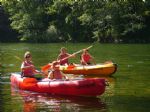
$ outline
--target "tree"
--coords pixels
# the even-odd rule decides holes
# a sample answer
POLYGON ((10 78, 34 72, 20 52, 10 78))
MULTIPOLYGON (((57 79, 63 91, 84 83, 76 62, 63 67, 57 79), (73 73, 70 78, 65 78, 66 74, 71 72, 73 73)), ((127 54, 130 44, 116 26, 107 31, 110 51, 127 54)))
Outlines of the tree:
POLYGON ((17 36, 17 32, 16 31, 11 29, 10 24, 10 22, 8 18, 9 18, 9 16, 4 10, 0 2, 0 36, 1 34, 0 42, 9 42, 7 41, 11 42, 18 41, 17 36))
POLYGON ((102 43, 109 42, 124 42, 128 43, 133 42, 150 42, 149 36, 150 28, 150 13, 149 15, 150 9, 150 4, 149 0, 144 0, 146 1, 140 0, 85 0, 81 1, 73 0, 51 0, 53 1, 47 0, 2 0, 3 5, 9 14, 11 22, 11 27, 19 32, 21 41, 36 42, 69 42, 67 41, 76 42, 92 42, 97 41, 102 43))
POLYGON ((43 38, 42 38, 45 33, 45 31, 48 27, 48 21, 46 19, 45 9, 45 5, 47 5, 47 1, 27 0, 11 0, 7 0, 2 2, 4 6, 5 6, 11 17, 10 18, 11 22, 12 21, 11 25, 13 29, 17 30, 20 34, 20 40, 23 41, 39 42, 43 40, 43 38))

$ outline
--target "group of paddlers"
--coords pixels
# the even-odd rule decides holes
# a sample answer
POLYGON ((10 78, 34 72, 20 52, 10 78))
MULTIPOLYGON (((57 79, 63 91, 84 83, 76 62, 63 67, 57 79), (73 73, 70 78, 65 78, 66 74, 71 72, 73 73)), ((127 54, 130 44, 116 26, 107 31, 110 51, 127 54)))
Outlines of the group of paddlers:
MULTIPOLYGON (((57 60, 52 62, 51 65, 50 69, 48 73, 49 74, 45 74, 49 77, 47 78, 54 79, 68 79, 68 77, 61 72, 58 68, 59 65, 69 65, 68 57, 75 57, 75 54, 71 54, 67 53, 67 49, 64 47, 63 46, 60 50, 60 54, 58 56, 57 60)), ((28 50, 26 53, 25 51, 24 57, 24 61, 22 63, 21 67, 21 71, 22 77, 30 77, 34 78, 35 76, 35 74, 39 74, 43 75, 44 73, 35 69, 35 67, 32 61, 32 56, 30 52, 28 50)), ((86 65, 95 64, 94 58, 91 55, 88 51, 88 49, 84 49, 83 48, 82 53, 80 57, 80 61, 82 65, 86 65)))

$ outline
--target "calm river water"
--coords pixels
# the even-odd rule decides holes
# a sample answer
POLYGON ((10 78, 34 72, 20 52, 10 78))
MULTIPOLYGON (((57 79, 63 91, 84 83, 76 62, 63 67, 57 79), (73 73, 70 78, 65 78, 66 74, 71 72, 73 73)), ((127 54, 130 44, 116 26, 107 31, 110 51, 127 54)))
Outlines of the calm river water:
MULTIPOLYGON (((37 69, 51 61, 56 59, 60 49, 63 45, 67 48, 69 53, 75 52, 83 48, 90 46, 92 44, 62 44, 28 44, 24 43, 18 44, 19 43, 8 44, 4 44, 0 43, 0 112, 150 112, 150 107, 149 109, 150 103, 150 44, 130 44, 132 45, 126 44, 96 44, 91 48, 89 52, 93 55, 97 63, 101 63, 106 61, 111 60, 118 64, 118 69, 116 73, 111 77, 106 77, 110 84, 108 85, 104 94, 95 98, 76 97, 58 96, 44 94, 40 94, 27 91, 18 90, 11 88, 10 81, 10 73, 20 71, 20 67, 25 51, 29 51, 32 53, 33 61, 37 68, 37 69)), ((70 59, 70 63, 71 62, 79 63, 79 54, 75 58, 70 59)))

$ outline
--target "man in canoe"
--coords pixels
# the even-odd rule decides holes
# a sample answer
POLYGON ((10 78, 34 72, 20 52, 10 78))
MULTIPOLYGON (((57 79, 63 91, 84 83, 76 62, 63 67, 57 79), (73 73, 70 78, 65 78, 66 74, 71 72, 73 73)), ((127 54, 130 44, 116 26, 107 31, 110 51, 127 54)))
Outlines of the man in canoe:
POLYGON ((60 54, 58 56, 57 60, 60 60, 60 65, 69 65, 69 63, 68 59, 71 57, 75 57, 76 56, 68 53, 67 54, 67 49, 64 47, 63 46, 60 50, 60 54))
POLYGON ((51 66, 51 70, 48 75, 48 78, 53 79, 68 79, 68 77, 63 74, 59 69, 58 67, 59 67, 60 62, 58 61, 53 61, 51 66))
POLYGON ((81 60, 80 61, 82 65, 89 65, 93 63, 96 64, 94 59, 88 51, 87 49, 84 49, 82 54, 81 55, 81 60))
POLYGON ((22 77, 28 77, 35 78, 35 74, 42 74, 40 71, 36 70, 34 65, 32 61, 32 57, 30 52, 28 50, 26 53, 25 51, 24 57, 24 61, 23 61, 21 66, 21 70, 22 74, 21 72, 22 77))

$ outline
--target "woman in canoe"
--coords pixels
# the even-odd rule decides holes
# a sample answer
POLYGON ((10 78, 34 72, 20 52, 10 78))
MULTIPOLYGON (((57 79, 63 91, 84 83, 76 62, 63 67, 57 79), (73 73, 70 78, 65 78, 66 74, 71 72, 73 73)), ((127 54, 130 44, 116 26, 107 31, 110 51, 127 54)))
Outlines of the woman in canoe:
POLYGON ((22 62, 21 69, 22 75, 21 73, 22 77, 30 77, 34 78, 35 76, 35 74, 42 74, 40 71, 36 70, 34 65, 32 61, 32 57, 30 52, 29 51, 25 52, 24 57, 24 61, 22 62))
POLYGON ((67 54, 67 49, 64 47, 63 46, 60 50, 60 53, 57 59, 58 60, 60 60, 60 65, 68 65, 69 63, 68 58, 70 57, 74 57, 74 55, 72 55, 68 53, 67 54))
POLYGON ((80 61, 82 65, 89 65, 93 63, 96 64, 94 59, 88 51, 87 49, 84 49, 82 54, 81 55, 81 60, 80 61))
POLYGON ((48 78, 53 79, 68 79, 68 77, 67 77, 60 71, 58 67, 59 67, 60 62, 58 61, 53 61, 51 66, 51 70, 48 75, 48 78))

